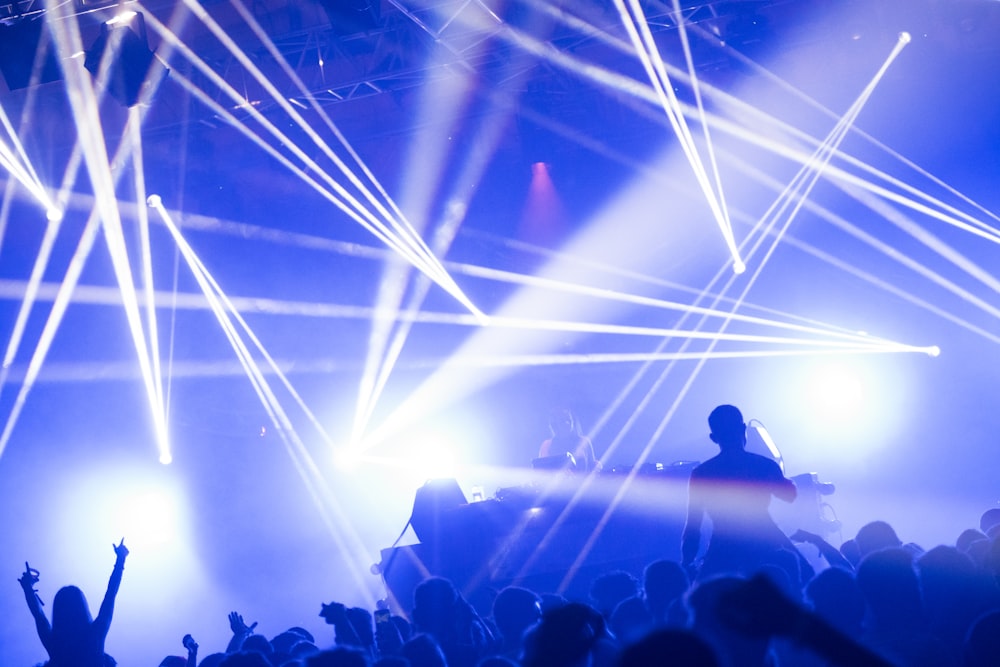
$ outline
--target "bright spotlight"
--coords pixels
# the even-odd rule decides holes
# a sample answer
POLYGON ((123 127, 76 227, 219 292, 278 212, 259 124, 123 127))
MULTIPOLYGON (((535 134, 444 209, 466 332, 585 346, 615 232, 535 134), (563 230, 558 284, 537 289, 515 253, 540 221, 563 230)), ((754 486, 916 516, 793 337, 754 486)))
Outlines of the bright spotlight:
POLYGON ((158 208, 162 207, 162 200, 159 194, 152 194, 147 197, 146 203, 148 207, 154 208, 158 208))
POLYGON ((361 452, 357 447, 351 446, 349 447, 343 447, 339 448, 334 452, 333 459, 334 466, 339 470, 346 472, 355 472, 360 465, 361 461, 361 452))
POLYGON ((112 26, 125 24, 131 21, 137 14, 135 11, 125 11, 106 21, 106 25, 112 26))
POLYGON ((739 260, 735 260, 733 265, 733 269, 734 273, 738 275, 742 275, 746 271, 746 267, 745 263, 739 260))
POLYGON ((62 220, 64 212, 55 207, 52 207, 47 210, 46 215, 47 219, 51 222, 58 222, 62 220))
POLYGON ((857 375, 845 366, 831 364, 818 369, 813 373, 807 389, 813 408, 813 413, 818 417, 829 421, 838 420, 850 420, 857 417, 865 403, 865 393, 863 384, 857 375))
POLYGON ((168 465, 172 463, 172 454, 165 452, 159 457, 159 462, 164 465, 168 465))
POLYGON ((176 499, 164 488, 154 489, 134 494, 119 508, 115 523, 122 527, 122 532, 131 548, 151 551, 155 548, 175 540, 178 533, 178 520, 175 505, 176 499))
POLYGON ((899 34, 899 42, 902 44, 907 44, 911 42, 912 38, 909 32, 904 31, 899 34))
POLYGON ((414 472, 418 481, 429 479, 446 478, 455 477, 456 465, 454 454, 454 448, 439 435, 425 435, 416 439, 411 446, 412 458, 410 462, 411 468, 414 472))
POLYGON ((935 345, 928 348, 926 352, 930 356, 935 358, 939 356, 941 352, 940 347, 935 345))

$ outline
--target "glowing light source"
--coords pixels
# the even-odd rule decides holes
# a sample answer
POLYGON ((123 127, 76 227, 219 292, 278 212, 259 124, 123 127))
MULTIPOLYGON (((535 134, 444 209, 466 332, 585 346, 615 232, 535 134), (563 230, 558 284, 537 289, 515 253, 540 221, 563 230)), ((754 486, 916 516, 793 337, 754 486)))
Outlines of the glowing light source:
POLYGON ((109 26, 118 25, 122 25, 130 22, 133 18, 137 16, 137 12, 129 10, 130 11, 125 11, 117 15, 104 23, 109 26))
POLYGON ((839 364, 828 364, 818 367, 811 375, 806 391, 815 415, 820 419, 831 420, 847 420, 856 418, 865 401, 865 387, 860 377, 845 365, 839 364))
POLYGON ((926 351, 928 355, 935 358, 939 356, 941 352, 940 347, 935 345, 935 346, 928 347, 926 351))

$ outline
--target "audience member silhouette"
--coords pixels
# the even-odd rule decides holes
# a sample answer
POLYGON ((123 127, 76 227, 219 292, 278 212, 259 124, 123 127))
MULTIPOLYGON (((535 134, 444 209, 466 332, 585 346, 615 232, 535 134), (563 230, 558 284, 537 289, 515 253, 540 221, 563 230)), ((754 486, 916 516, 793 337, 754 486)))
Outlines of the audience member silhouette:
POLYGON ((581 667, 610 664, 610 641, 603 618, 594 608, 581 603, 571 602, 563 606, 546 612, 539 623, 526 634, 525 641, 525 650, 522 662, 523 667, 581 667))
POLYGON ((431 634, 443 651, 449 667, 473 667, 479 659, 485 655, 494 641, 491 632, 469 603, 462 598, 449 580, 438 577, 430 577, 417 586, 414 592, 414 605, 412 616, 416 632, 431 634))
POLYGON ((855 577, 851 572, 841 568, 831 567, 817 574, 807 585, 805 590, 806 598, 815 612, 828 623, 853 640, 860 640, 863 630, 863 624, 866 612, 866 603, 855 577))
POLYGON ((493 619, 500 636, 498 650, 500 655, 514 659, 519 659, 523 651, 523 638, 526 631, 541 619, 541 600, 537 594, 525 588, 511 586, 501 590, 492 604, 493 619))
POLYGON ((766 663, 769 646, 769 638, 757 636, 736 630, 731 623, 726 622, 722 615, 725 596, 738 590, 743 586, 745 579, 736 576, 720 575, 696 583, 687 596, 687 602, 691 615, 691 630, 710 645, 721 664, 731 667, 763 667, 766 663))
POLYGON ((618 663, 619 667, 721 667, 710 645, 691 632, 683 629, 664 628, 649 633, 642 639, 626 647, 622 652, 618 663))
MULTIPOLYGON (((891 667, 890 663, 872 651, 841 633, 816 614, 810 612, 783 595, 779 588, 766 576, 759 574, 746 581, 731 585, 720 591, 715 600, 716 615, 722 624, 746 636, 766 640, 783 639, 807 649, 830 664, 846 667, 891 667)), ((793 665, 807 664, 800 653, 793 665)))
POLYGON ((965 640, 962 655, 963 667, 995 667, 1000 653, 1000 610, 995 609, 979 617, 970 630, 965 640))
POLYGON ((669 560, 658 560, 648 565, 644 570, 643 585, 643 595, 646 606, 651 615, 655 625, 681 627, 686 623, 687 618, 682 599, 690 584, 688 576, 679 563, 669 560))
POLYGON ((593 581, 590 590, 589 596, 594 607, 606 620, 610 619, 611 614, 622 601, 638 595, 640 591, 639 581, 629 573, 621 570, 617 570, 597 576, 593 581))
POLYGON ((893 663, 905 667, 949 665, 942 643, 930 636, 918 578, 913 565, 913 554, 902 547, 891 547, 874 551, 864 558, 858 568, 857 581, 864 596, 869 614, 863 639, 864 643, 893 663))
POLYGON ((689 484, 688 511, 682 538, 683 566, 693 568, 700 546, 702 524, 707 514, 712 523, 712 534, 697 575, 702 578, 716 574, 731 572, 752 572, 769 560, 776 550, 787 549, 796 553, 794 546, 774 522, 769 513, 769 503, 773 496, 790 503, 796 498, 796 487, 783 474, 777 463, 768 458, 745 451, 746 427, 741 412, 732 405, 720 405, 709 415, 710 437, 720 448, 720 453, 692 470, 689 484))
POLYGON ((996 537, 996 534, 993 532, 996 527, 1000 525, 1000 508, 991 508, 983 513, 980 518, 980 530, 985 534, 992 538, 996 537))
POLYGON ((966 636, 977 618, 989 610, 1000 606, 997 585, 986 573, 978 569, 969 557, 956 548, 942 545, 934 548, 919 557, 916 561, 921 590, 931 633, 942 641, 950 655, 959 655, 966 636))
POLYGON ((338 646, 332 649, 320 652, 315 655, 310 657, 305 663, 307 667, 368 667, 370 663, 366 652, 362 649, 351 646, 338 646))
POLYGON ((254 651, 239 651, 234 653, 229 653, 220 663, 220 667, 273 667, 261 653, 254 651))
POLYGON ((115 601, 121 582, 126 558, 129 552, 123 540, 117 545, 113 545, 116 559, 105 595, 96 618, 92 618, 86 598, 80 589, 74 586, 67 586, 60 589, 54 598, 51 625, 41 608, 41 602, 33 586, 39 581, 39 573, 25 562, 25 571, 19 579, 28 606, 34 619, 38 635, 49 656, 48 667, 102 667, 106 664, 105 643, 112 619, 115 601))
POLYGON ((655 628, 652 615, 649 611, 642 596, 636 595, 620 602, 610 616, 608 620, 608 628, 613 637, 621 644, 631 644, 640 639, 655 628))
POLYGON ((897 547, 901 547, 903 544, 890 524, 884 521, 876 520, 866 524, 860 528, 854 540, 857 546, 859 555, 861 559, 873 552, 881 549, 897 547))
POLYGON ((402 656, 408 660, 411 667, 449 667, 449 663, 441 647, 432 635, 424 633, 418 633, 403 644, 401 651, 402 656))

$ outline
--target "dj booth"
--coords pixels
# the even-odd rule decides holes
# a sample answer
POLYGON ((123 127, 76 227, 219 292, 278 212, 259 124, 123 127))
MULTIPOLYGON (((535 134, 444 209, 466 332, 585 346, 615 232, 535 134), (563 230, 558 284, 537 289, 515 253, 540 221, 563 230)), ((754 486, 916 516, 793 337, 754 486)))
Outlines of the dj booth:
POLYGON ((668 466, 648 465, 639 471, 619 470, 588 476, 562 472, 550 472, 545 479, 523 486, 498 490, 495 497, 468 503, 456 480, 431 480, 417 491, 410 525, 421 543, 382 550, 380 568, 393 608, 408 613, 414 587, 428 576, 445 576, 476 606, 487 610, 495 592, 508 585, 521 585, 541 593, 556 593, 584 599, 595 576, 618 568, 639 576, 646 565, 658 559, 680 560, 680 540, 686 508, 688 476, 695 463, 679 462, 668 466))
MULTIPOLYGON (((498 490, 494 498, 469 502, 454 479, 431 480, 416 492, 410 524, 421 543, 382 550, 379 566, 392 608, 407 614, 412 607, 413 589, 427 576, 446 576, 480 611, 488 612, 495 593, 507 585, 520 585, 541 593, 558 593, 574 599, 585 599, 596 576, 618 569, 640 576, 645 566, 657 559, 681 560, 680 545, 686 512, 688 479, 697 462, 680 461, 669 465, 647 464, 640 469, 618 468, 590 476, 552 470, 531 484, 498 490)), ((835 492, 834 485, 820 482, 816 472, 791 477, 799 493, 794 504, 772 503, 772 515, 787 534, 799 528, 824 536, 839 532, 839 522, 825 497, 835 492)))

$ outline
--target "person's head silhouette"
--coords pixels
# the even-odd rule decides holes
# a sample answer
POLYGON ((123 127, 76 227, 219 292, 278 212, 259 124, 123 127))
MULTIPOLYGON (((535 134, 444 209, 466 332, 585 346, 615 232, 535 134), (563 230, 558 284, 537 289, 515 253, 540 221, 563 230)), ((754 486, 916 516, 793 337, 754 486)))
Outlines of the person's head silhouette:
POLYGON ((75 586, 65 586, 58 591, 53 600, 52 625, 53 633, 58 637, 65 637, 82 636, 87 630, 92 622, 92 618, 86 598, 81 590, 75 586))
POLYGON ((710 437, 722 450, 741 449, 746 446, 746 427, 742 414, 739 409, 731 405, 720 405, 713 410, 709 416, 708 421, 710 428, 710 437))

